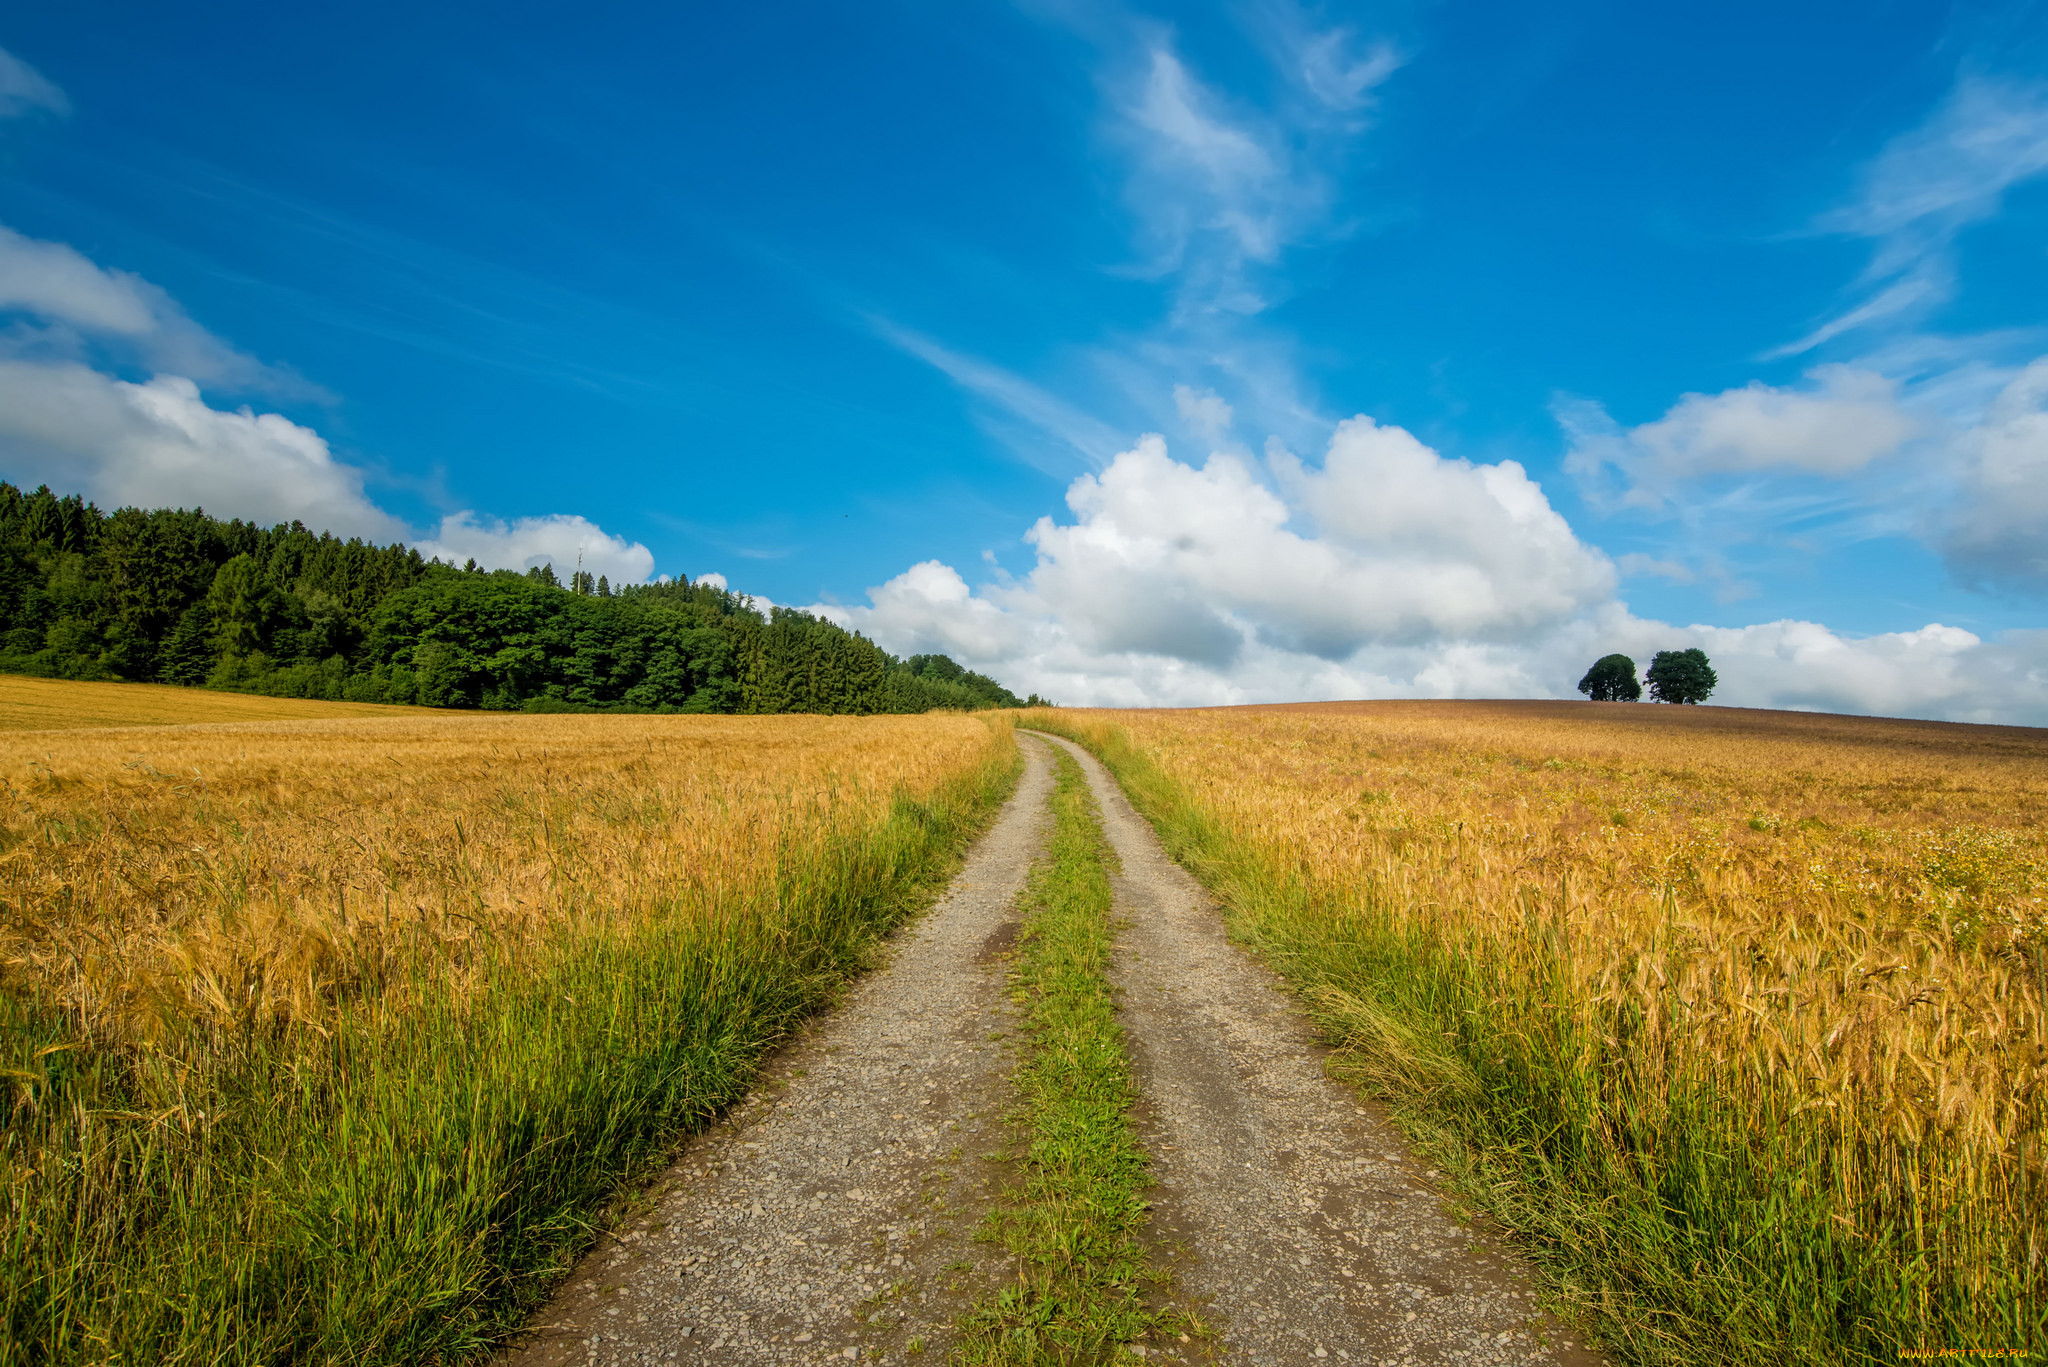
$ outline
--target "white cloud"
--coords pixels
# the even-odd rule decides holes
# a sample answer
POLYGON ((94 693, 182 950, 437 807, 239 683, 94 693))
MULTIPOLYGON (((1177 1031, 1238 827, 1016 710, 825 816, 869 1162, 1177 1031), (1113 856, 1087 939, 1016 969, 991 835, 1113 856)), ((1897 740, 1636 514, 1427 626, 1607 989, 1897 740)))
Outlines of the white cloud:
MULTIPOLYGON (((1198 468, 1175 461, 1153 436, 1070 487, 1071 524, 1042 519, 1028 534, 1038 561, 1023 579, 973 587, 951 566, 928 560, 869 592, 869 606, 813 608, 903 654, 939 650, 1022 691, 1035 691, 1073 705, 1162 706, 1367 697, 1570 697, 1588 662, 1617 649, 1646 662, 1657 649, 1706 648, 1722 675, 1716 703, 2035 723, 2048 721, 2048 633, 2018 633, 1997 644, 1940 624, 1857 640, 1812 623, 1781 621, 1740 628, 1678 627, 1634 617, 1614 596, 1614 566, 1577 538, 1519 466, 1447 460, 1402 430, 1360 418, 1341 425, 1320 468, 1310 469, 1276 448, 1268 457, 1275 492, 1244 459, 1220 453, 1198 468)), ((1669 562, 1640 562, 1635 569, 1670 573, 1669 562)))
POLYGON ((1969 631, 1933 623, 1918 630, 1852 638, 1809 621, 1780 621, 1739 628, 1690 627, 1670 636, 1677 645, 1698 644, 1715 662, 1722 684, 1714 699, 1723 704, 2035 725, 2048 723, 2048 632, 2015 633, 2002 644, 1987 643, 1969 631))
POLYGON ((1198 433, 1211 440, 1219 439, 1230 428, 1233 417, 1232 407, 1213 391, 1198 392, 1188 385, 1180 384, 1173 388, 1173 397, 1176 408, 1183 422, 1198 433))
POLYGON ((1334 215, 1349 161, 1377 91, 1403 64, 1396 46, 1343 27, 1322 27, 1291 0, 1257 0, 1234 15, 1269 62, 1275 81, 1255 100, 1202 79, 1167 27, 1110 7, 1040 3, 1031 7, 1070 26, 1100 48, 1103 139, 1121 160, 1134 275, 1161 282, 1163 315, 1153 327, 1073 348, 1060 358, 1085 398, 1074 402, 1020 375, 888 324, 876 330, 1014 421, 980 415, 996 435, 1045 472, 1071 475, 1077 463, 1032 435, 1046 432, 1099 467, 1137 430, 1167 426, 1177 408, 1187 431, 1214 440, 1225 415, 1233 426, 1302 437, 1329 431, 1331 421, 1299 376, 1291 338, 1254 320, 1289 292, 1285 261, 1292 247, 1357 229, 1334 215), (1177 389, 1214 402, 1189 409, 1177 389))
POLYGON ((1923 428, 1901 405, 1898 384, 1875 372, 1842 365, 1823 365, 1810 372, 1805 388, 1775 387, 1756 382, 1716 394, 1687 393, 1660 419, 1623 431, 1596 404, 1561 402, 1556 413, 1572 442, 1565 468, 1597 490, 1611 468, 1625 480, 1624 501, 1647 506, 1662 505, 1682 482, 1706 477, 1770 471, 1840 477, 1853 474, 1899 450, 1923 428))
POLYGON ((0 49, 0 118, 19 117, 38 110, 62 116, 70 113, 70 102, 62 90, 23 60, 4 49, 0 49))
MULTIPOLYGON (((1132 158, 1126 191, 1148 275, 1176 277, 1177 323, 1215 314, 1248 317, 1269 307, 1275 286, 1265 281, 1287 247, 1327 222, 1341 144, 1355 126, 1327 127, 1323 118, 1288 109, 1261 110, 1237 105, 1198 79, 1163 36, 1154 35, 1137 57, 1135 74, 1120 84, 1114 135, 1132 158)), ((1345 65, 1345 36, 1320 49, 1307 39, 1289 56, 1309 64, 1296 74, 1321 88, 1323 102, 1362 103, 1366 92, 1393 69, 1370 58, 1345 65)))
POLYGON ((24 311, 71 323, 91 331, 136 337, 155 329, 162 296, 138 277, 115 271, 104 271, 68 245, 31 239, 0 225, 0 309, 24 311))
POLYGON ((297 521, 317 530, 383 542, 405 541, 455 564, 472 556, 487 567, 524 568, 545 561, 570 571, 582 552, 585 568, 621 583, 643 582, 653 571, 653 554, 575 515, 554 514, 503 521, 463 510, 446 516, 434 536, 422 538, 367 497, 364 472, 336 458, 319 433, 276 413, 214 408, 201 395, 201 384, 307 388, 234 350, 194 324, 164 291, 132 274, 101 268, 65 244, 32 240, 0 226, 0 313, 29 314, 47 324, 43 330, 18 330, 0 349, 0 478, 85 494, 101 506, 202 507, 214 515, 266 524, 297 521), (160 372, 144 383, 129 382, 91 367, 62 344, 65 334, 134 342, 137 355, 160 372))
POLYGON ((1255 641, 1327 659, 1342 659, 1369 642, 1405 643, 1432 639, 1505 640, 1522 639, 1612 591, 1613 573, 1602 555, 1580 544, 1517 464, 1475 466, 1442 458, 1403 431, 1359 418, 1340 426, 1321 469, 1309 469, 1276 447, 1269 462, 1286 499, 1269 489, 1240 457, 1221 452, 1198 469, 1171 459, 1162 439, 1148 435, 1097 476, 1077 479, 1066 498, 1078 521, 1064 526, 1043 518, 1028 534, 1039 561, 1023 585, 993 594, 1000 604, 1056 621, 1080 646, 1097 653, 1159 655, 1210 667, 1226 667, 1255 641), (1306 537, 1289 524, 1312 523, 1321 535, 1306 537))
POLYGON ((642 583, 652 574, 653 555, 645 546, 610 535, 581 516, 555 514, 502 521, 464 510, 445 517, 434 535, 422 537, 368 499, 363 471, 335 458, 321 435, 278 414, 211 408, 192 379, 161 375, 138 385, 75 364, 0 360, 0 475, 26 487, 45 482, 58 490, 82 492, 103 506, 202 507, 214 515, 270 524, 295 521, 340 535, 414 544, 423 555, 459 564, 472 556, 487 568, 524 568, 546 561, 565 574, 575 567, 580 547, 586 569, 621 583, 642 583))
POLYGON ((40 326, 19 327, 0 347, 0 355, 84 360, 89 342, 109 348, 120 361, 136 362, 153 371, 185 376, 205 385, 295 397, 319 397, 322 391, 289 371, 267 365, 225 343, 192 320, 168 293, 140 276, 116 269, 102 268, 66 244, 32 239, 0 224, 0 315, 26 315, 40 326))
POLYGON ((1619 573, 1626 578, 1649 575, 1663 578, 1680 585, 1697 582, 1699 575, 1692 569, 1679 561, 1633 552, 1617 556, 1616 563, 1619 573))
POLYGON ((723 590, 729 588, 727 578, 721 573, 712 572, 697 576, 691 581, 694 583, 708 585, 723 590))
POLYGON ((1954 447, 1955 501, 1933 520, 1933 537, 1957 573, 1964 579, 2048 592, 2048 357, 2030 364, 1993 403, 1983 422, 1963 435, 1954 447))
POLYGON ((1141 135, 1152 195, 1140 197, 1137 205, 1159 236, 1169 265, 1179 266, 1190 236, 1199 232, 1218 232, 1244 257, 1267 261, 1278 249, 1291 198, 1279 151, 1249 127, 1233 122, 1216 95, 1194 79, 1174 52, 1162 46, 1151 49, 1147 70, 1125 114, 1141 135), (1180 194, 1158 194, 1164 183, 1179 187, 1180 194))
POLYGON ((0 359, 0 470, 19 484, 47 483, 60 490, 84 492, 104 506, 202 506, 214 514, 268 523, 298 519, 341 534, 388 540, 404 536, 404 523, 372 505, 364 493, 362 472, 335 460, 320 435, 277 414, 208 407, 192 379, 163 375, 141 384, 125 382, 72 362, 42 363, 0 359))
POLYGON ((1891 264, 1893 254, 1910 248, 1896 238, 1912 232, 1947 232, 1997 214, 2005 190, 2048 169, 2048 83, 2014 81, 1973 74, 1963 76, 1927 122, 1895 139, 1864 171, 1858 200, 1823 217, 1822 226, 1830 230, 1889 240, 1879 258, 1879 270, 1891 264))
MULTIPOLYGON (((1565 466, 1594 507, 1681 511, 1691 531, 1695 554, 1714 559, 1721 548, 1775 522, 1811 524, 1817 517, 1838 528, 1870 528, 1874 534, 1916 536, 1940 554, 1957 579, 1973 587, 2048 592, 2048 356, 2007 377, 1987 401, 1982 390, 1999 372, 1969 366, 1940 370, 1908 391, 1874 371, 1844 366, 1819 366, 1800 390, 1755 384, 1714 395, 1687 394, 1659 420, 1624 430, 1595 403, 1562 400, 1554 411, 1570 443, 1565 466), (1716 478, 1762 475, 1817 475, 1837 482, 1827 493, 1770 497, 1744 487, 1717 495, 1716 478)), ((1723 601, 1743 589, 1716 560, 1708 575, 1723 582, 1723 601)), ((1625 573, 1668 573, 1642 557, 1624 557, 1625 573)))
POLYGON ((1302 83, 1317 99, 1335 111, 1354 111, 1370 104, 1373 92, 1399 69, 1404 59, 1394 44, 1383 40, 1365 43, 1361 52, 1357 36, 1351 29, 1342 27, 1319 31, 1295 29, 1289 36, 1295 67, 1302 83))
POLYGON ((1863 302, 1825 322, 1799 340, 1765 351, 1762 360, 1779 360, 1807 352, 1843 334, 1876 323, 1912 315, 1948 299, 1954 291, 1955 279, 1954 264, 1944 258, 1918 263, 1911 271, 1885 286, 1863 302))
POLYGON ((465 511, 446 516, 433 536, 413 542, 422 555, 460 565, 472 557, 485 569, 525 569, 549 563, 564 580, 579 567, 591 575, 605 575, 615 584, 642 583, 652 576, 654 558, 646 546, 611 535, 581 516, 557 514, 500 520, 465 511))
POLYGON ((872 608, 848 608, 826 605, 812 609, 843 623, 885 623, 899 654, 943 653, 966 659, 1015 659, 1030 654, 1041 626, 983 596, 976 596, 956 570, 938 561, 927 561, 913 566, 870 593, 872 608))

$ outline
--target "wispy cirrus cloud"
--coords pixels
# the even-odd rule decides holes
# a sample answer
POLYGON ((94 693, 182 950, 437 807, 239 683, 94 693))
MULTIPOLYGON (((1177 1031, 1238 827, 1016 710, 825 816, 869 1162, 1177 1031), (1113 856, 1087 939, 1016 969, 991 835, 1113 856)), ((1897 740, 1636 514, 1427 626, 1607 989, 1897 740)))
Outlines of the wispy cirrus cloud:
POLYGON ((1951 298, 1956 285, 1955 240, 1965 228, 1996 216, 2009 189, 2048 171, 2048 83, 1965 73, 1927 120, 1896 138, 1863 168, 1856 197, 1821 216, 1813 226, 1817 232, 1868 239, 1874 243, 1872 259, 1855 286, 1859 301, 1800 338, 1768 354, 1767 359, 1802 354, 1847 333, 1884 323, 1906 321, 1951 298))
POLYGON ((64 91, 21 58, 4 49, 0 49, 0 118, 16 118, 40 111, 63 117, 71 112, 71 105, 64 91))
POLYGON ((1330 228, 1339 193, 1339 175, 1378 89, 1402 62, 1392 43, 1363 41, 1348 27, 1316 28, 1293 6, 1274 4, 1256 12, 1253 21, 1285 94, 1262 105, 1230 96, 1199 78, 1166 29, 1134 25, 1126 50, 1110 54, 1104 78, 1107 140, 1127 159, 1125 195, 1144 272, 1173 282, 1174 322, 1185 324, 1204 314, 1255 315, 1269 307, 1285 285, 1277 275, 1288 249, 1330 228))
MULTIPOLYGON (((876 330, 901 349, 940 370, 992 408, 1101 464, 1138 430, 1178 422, 1180 431, 1204 439, 1221 436, 1208 408, 1187 409, 1173 397, 1179 389, 1211 394, 1237 412, 1240 430, 1277 432, 1304 442, 1331 426, 1295 361, 1293 340, 1263 318, 1290 291, 1289 258, 1298 248, 1351 231, 1340 215, 1345 171, 1366 132, 1378 90, 1404 62, 1398 46, 1343 25, 1318 25, 1299 6, 1275 1, 1240 10, 1244 34, 1268 64, 1261 94, 1229 90, 1205 78, 1172 28, 1108 6, 1045 14, 1084 37, 1095 52, 1099 140, 1117 175, 1132 258, 1103 268, 1157 284, 1161 311, 1154 326, 1116 336, 1072 339, 1064 391, 894 322, 876 330)), ((1046 468, 1041 450, 1004 434, 1032 462, 1046 468)))
MULTIPOLYGON (((1114 428, 1013 371, 956 350, 879 315, 868 314, 868 322, 877 334, 904 352, 940 371, 962 388, 999 411, 1056 440, 1063 447, 1093 465, 1102 465, 1117 451, 1120 439, 1114 428)), ((1046 460, 1039 442, 1013 440, 1010 445, 1029 461, 1050 472, 1059 467, 1046 460)))

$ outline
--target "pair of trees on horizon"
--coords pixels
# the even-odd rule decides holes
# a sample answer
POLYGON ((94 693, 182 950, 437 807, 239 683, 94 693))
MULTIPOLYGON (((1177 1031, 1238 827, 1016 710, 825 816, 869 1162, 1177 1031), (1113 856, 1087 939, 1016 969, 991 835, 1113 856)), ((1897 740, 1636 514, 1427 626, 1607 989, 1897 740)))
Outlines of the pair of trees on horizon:
MULTIPOLYGON (((1680 651, 1658 651, 1645 677, 1653 700, 1666 703, 1695 705, 1707 699, 1719 682, 1706 654, 1696 647, 1680 651)), ((1603 657, 1593 665, 1579 683, 1578 690, 1594 701, 1639 701, 1643 695, 1643 684, 1637 679, 1634 659, 1618 653, 1603 657)))

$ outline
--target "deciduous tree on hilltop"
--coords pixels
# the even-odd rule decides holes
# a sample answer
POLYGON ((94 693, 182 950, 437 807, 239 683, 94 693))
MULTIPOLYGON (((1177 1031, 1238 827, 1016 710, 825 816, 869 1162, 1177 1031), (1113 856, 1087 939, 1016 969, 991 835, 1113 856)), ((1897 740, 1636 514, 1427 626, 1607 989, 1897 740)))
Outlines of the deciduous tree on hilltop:
POLYGON ((1597 661, 1579 682, 1578 689, 1594 701, 1639 701, 1643 692, 1637 677, 1633 658, 1616 652, 1597 661))
POLYGON ((1696 647, 1681 651, 1660 651, 1654 658, 1646 677, 1652 697, 1658 701, 1677 704, 1697 704, 1709 697, 1719 681, 1704 652, 1696 647))

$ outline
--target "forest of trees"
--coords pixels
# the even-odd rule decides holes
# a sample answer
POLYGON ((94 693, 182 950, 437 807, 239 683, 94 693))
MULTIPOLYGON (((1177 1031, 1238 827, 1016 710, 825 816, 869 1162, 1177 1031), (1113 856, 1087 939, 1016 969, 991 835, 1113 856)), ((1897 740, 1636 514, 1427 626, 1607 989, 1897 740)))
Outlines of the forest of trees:
POLYGON ((895 658, 865 638, 809 613, 777 607, 764 616, 744 597, 709 584, 680 582, 620 587, 579 573, 564 587, 548 565, 521 572, 442 565, 403 545, 378 546, 311 532, 298 523, 265 528, 187 510, 121 509, 108 515, 81 499, 0 484, 0 672, 82 679, 147 681, 285 696, 495 709, 870 714, 1027 705, 1003 686, 938 654, 895 658))

